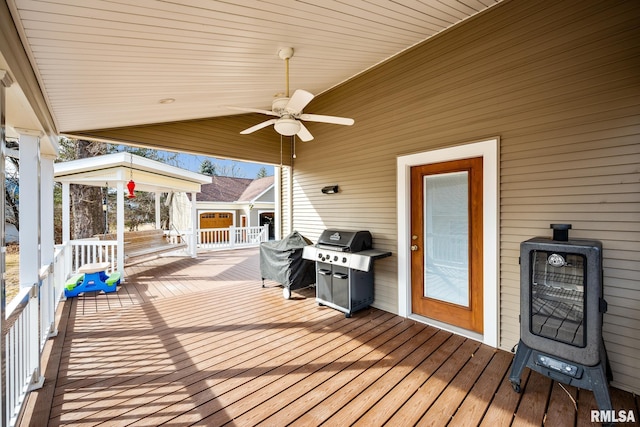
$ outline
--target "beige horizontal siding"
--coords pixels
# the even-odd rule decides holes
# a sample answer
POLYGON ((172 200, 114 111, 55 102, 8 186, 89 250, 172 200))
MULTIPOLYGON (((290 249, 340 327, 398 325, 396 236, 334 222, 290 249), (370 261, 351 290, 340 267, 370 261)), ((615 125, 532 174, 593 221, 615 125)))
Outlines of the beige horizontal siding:
POLYGON ((293 231, 291 221, 291 213, 292 205, 290 201, 291 199, 291 168, 287 166, 283 166, 279 168, 280 174, 280 197, 282 201, 281 205, 280 232, 283 239, 285 237, 293 231))
POLYGON ((321 114, 345 115, 356 120, 351 128, 319 124, 308 125, 316 140, 298 145, 294 171, 294 227, 315 239, 325 227, 370 229, 377 247, 392 249, 394 257, 376 263, 375 306, 397 312, 397 253, 396 156, 500 136, 500 347, 510 350, 519 338, 520 273, 518 260, 520 243, 536 235, 550 236, 549 223, 566 222, 574 224, 571 236, 603 241, 605 296, 609 303, 604 332, 617 386, 640 393, 640 373, 631 367, 640 363, 640 288, 640 244, 640 89, 639 6, 633 1, 610 2, 573 0, 560 2, 526 2, 508 1, 314 100, 308 109, 321 114), (339 184, 339 194, 322 195, 320 187, 339 184))
MULTIPOLYGON (((503 153, 502 182, 502 264, 512 262, 513 268, 504 268, 501 280, 503 291, 502 303, 519 307, 519 300, 506 295, 506 288, 519 288, 517 270, 513 264, 517 252, 504 253, 509 248, 516 250, 519 241, 537 235, 550 236, 549 223, 560 222, 572 223, 574 228, 570 233, 572 237, 597 239, 603 242, 604 268, 604 295, 609 305, 604 326, 605 341, 614 371, 614 384, 626 389, 637 390, 639 377, 636 367, 640 341, 637 337, 640 319, 640 292, 636 284, 640 273, 640 172, 637 166, 640 162, 640 144, 629 144, 628 138, 601 139, 599 135, 584 133, 578 146, 570 140, 556 139, 550 149, 538 148, 541 152, 534 157, 529 149, 503 153), (537 178, 535 171, 538 167, 543 178, 537 178), (579 145, 590 147, 583 150, 579 145)), ((519 313, 507 311, 503 304, 503 344, 508 337, 517 337, 517 331, 511 330, 516 324, 508 318, 519 313)), ((613 126, 608 121, 600 125, 613 126)))

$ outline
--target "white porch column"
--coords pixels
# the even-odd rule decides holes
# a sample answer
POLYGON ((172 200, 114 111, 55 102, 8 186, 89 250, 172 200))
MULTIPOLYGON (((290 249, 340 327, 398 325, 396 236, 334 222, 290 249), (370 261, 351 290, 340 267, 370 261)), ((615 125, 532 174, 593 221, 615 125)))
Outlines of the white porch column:
MULTIPOLYGON (((71 239, 70 216, 70 211, 71 207, 70 200, 70 183, 66 182, 62 182, 62 202, 61 206, 62 214, 62 244, 68 245, 71 239)), ((65 264, 65 273, 71 273, 72 269, 72 252, 70 246, 67 246, 65 250, 65 256, 64 260, 65 264)))
POLYGON ((42 299, 40 292, 41 242, 41 187, 40 140, 41 132, 27 129, 16 129, 19 133, 19 145, 20 163, 19 184, 20 194, 26 196, 20 199, 19 219, 20 223, 19 234, 20 247, 19 260, 20 264, 19 268, 20 288, 35 290, 31 294, 30 301, 24 313, 33 329, 25 336, 21 345, 26 349, 28 357, 27 366, 32 376, 29 387, 33 389, 40 388, 44 381, 41 371, 40 358, 40 341, 42 331, 40 321, 40 303, 42 299))
MULTIPOLYGON (((5 260, 6 249, 5 244, 5 180, 4 177, 0 183, 0 192, 3 196, 0 200, 0 214, 2 220, 0 224, 0 331, 5 331, 6 303, 5 280, 6 263, 5 260)), ((12 85, 12 80, 6 71, 0 69, 0 170, 5 178, 5 157, 6 141, 5 141, 6 93, 5 89, 12 85)), ((8 400, 4 398, 7 387, 6 352, 6 341, 3 337, 0 341, 0 395, 1 399, 0 404, 0 424, 4 423, 9 419, 8 412, 8 400)))
POLYGON ((161 193, 157 192, 155 192, 155 228, 157 229, 161 229, 161 206, 160 201, 161 197, 161 193))
POLYGON ((70 183, 64 182, 62 185, 62 243, 65 244, 71 240, 70 231, 70 211, 71 207, 70 202, 70 183))
POLYGON ((282 206, 282 167, 274 167, 274 176, 275 206, 275 224, 273 225, 275 229, 275 240, 282 240, 282 219, 281 221, 283 211, 282 206))
POLYGON ((192 191, 191 196, 191 204, 192 232, 190 250, 192 259, 197 257, 197 242, 198 240, 197 231, 199 227, 197 212, 197 198, 196 200, 197 193, 192 191))
POLYGON ((54 227, 54 164, 55 156, 47 155, 41 157, 41 225, 41 258, 42 265, 50 265, 54 260, 54 248, 55 244, 54 227))
POLYGON ((19 231, 20 247, 20 287, 30 287, 39 282, 39 271, 41 264, 40 241, 40 227, 41 221, 40 200, 41 196, 40 189, 40 132, 22 129, 16 129, 20 134, 19 142, 20 146, 20 171, 19 182, 20 194, 27 196, 21 198, 20 203, 19 215, 20 227, 19 231))
POLYGON ((117 222, 116 230, 117 250, 117 262, 118 270, 121 274, 122 281, 124 281, 124 229, 125 225, 124 208, 124 182, 118 181, 116 186, 117 190, 117 210, 116 214, 117 222))

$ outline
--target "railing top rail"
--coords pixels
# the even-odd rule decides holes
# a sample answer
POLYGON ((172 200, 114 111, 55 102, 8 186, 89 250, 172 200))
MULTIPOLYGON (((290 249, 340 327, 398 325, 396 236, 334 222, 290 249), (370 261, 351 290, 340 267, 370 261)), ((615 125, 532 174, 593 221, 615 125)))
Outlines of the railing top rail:
POLYGON ((53 270, 54 266, 52 262, 50 264, 42 266, 39 271, 39 280, 44 280, 49 274, 53 272, 53 270))
POLYGON ((197 228, 198 231, 220 230, 228 230, 231 228, 238 230, 259 229, 261 229, 265 226, 249 226, 245 227, 235 226, 229 226, 231 227, 213 228, 197 228))
POLYGON ((30 299, 37 285, 33 285, 32 287, 26 288, 21 288, 19 292, 7 306, 5 317, 6 319, 3 325, 2 336, 4 337, 7 332, 11 329, 16 321, 28 305, 30 299))
POLYGON ((114 240, 72 240, 68 242, 72 245, 83 246, 115 246, 119 243, 118 242, 114 240))

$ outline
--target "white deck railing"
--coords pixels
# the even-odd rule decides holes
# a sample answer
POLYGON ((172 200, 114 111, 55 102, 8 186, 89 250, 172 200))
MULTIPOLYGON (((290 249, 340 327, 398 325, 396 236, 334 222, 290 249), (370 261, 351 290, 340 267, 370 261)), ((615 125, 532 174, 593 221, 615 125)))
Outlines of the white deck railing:
POLYGON ((30 391, 41 387, 44 381, 41 366, 41 356, 47 339, 57 334, 55 327, 55 313, 62 296, 65 266, 65 247, 56 247, 53 264, 42 266, 39 273, 39 282, 27 287, 22 287, 17 296, 8 304, 6 312, 5 334, 6 389, 4 394, 6 413, 2 424, 8 426, 14 426, 27 395, 30 391))
POLYGON ((197 229, 197 250, 222 249, 231 249, 239 247, 256 246, 269 239, 268 229, 268 225, 263 226, 243 227, 213 228, 197 229))
MULTIPOLYGON (((63 298, 64 284, 69 276, 84 264, 96 262, 110 262, 109 271, 115 271, 117 256, 117 241, 85 240, 72 240, 64 245, 56 245, 53 263, 41 267, 39 274, 39 283, 23 287, 17 296, 7 305, 6 314, 5 333, 6 389, 4 393, 6 413, 0 425, 14 426, 29 392, 42 386, 44 380, 41 367, 42 352, 48 339, 56 335, 55 322, 56 309, 63 298)), ((223 229, 197 229, 197 249, 202 250, 256 246, 268 239, 268 225, 258 227, 231 227, 223 229)), ((175 238, 191 242, 191 232, 175 234, 175 238)))
POLYGON ((80 240, 73 240, 69 242, 71 251, 71 256, 69 257, 68 270, 69 274, 76 271, 81 266, 88 263, 107 262, 110 264, 107 270, 109 272, 115 271, 117 258, 117 241, 111 240, 85 239, 80 240))

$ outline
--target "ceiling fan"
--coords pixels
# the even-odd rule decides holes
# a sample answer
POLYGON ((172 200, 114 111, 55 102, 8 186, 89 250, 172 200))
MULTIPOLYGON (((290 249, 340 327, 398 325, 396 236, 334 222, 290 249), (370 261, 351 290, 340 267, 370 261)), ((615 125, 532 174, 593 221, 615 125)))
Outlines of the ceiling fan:
POLYGON ((249 134, 266 127, 272 125, 279 134, 286 136, 296 135, 303 141, 309 141, 313 139, 312 135, 301 121, 317 122, 344 125, 352 125, 355 121, 350 118, 311 114, 302 113, 303 108, 315 97, 311 93, 301 89, 296 90, 290 98, 289 95, 289 60, 293 55, 293 48, 284 48, 279 51, 279 57, 285 61, 286 75, 286 90, 285 97, 274 99, 272 103, 272 111, 267 110, 239 107, 228 107, 240 111, 259 113, 278 117, 260 123, 240 132, 242 134, 249 134))

